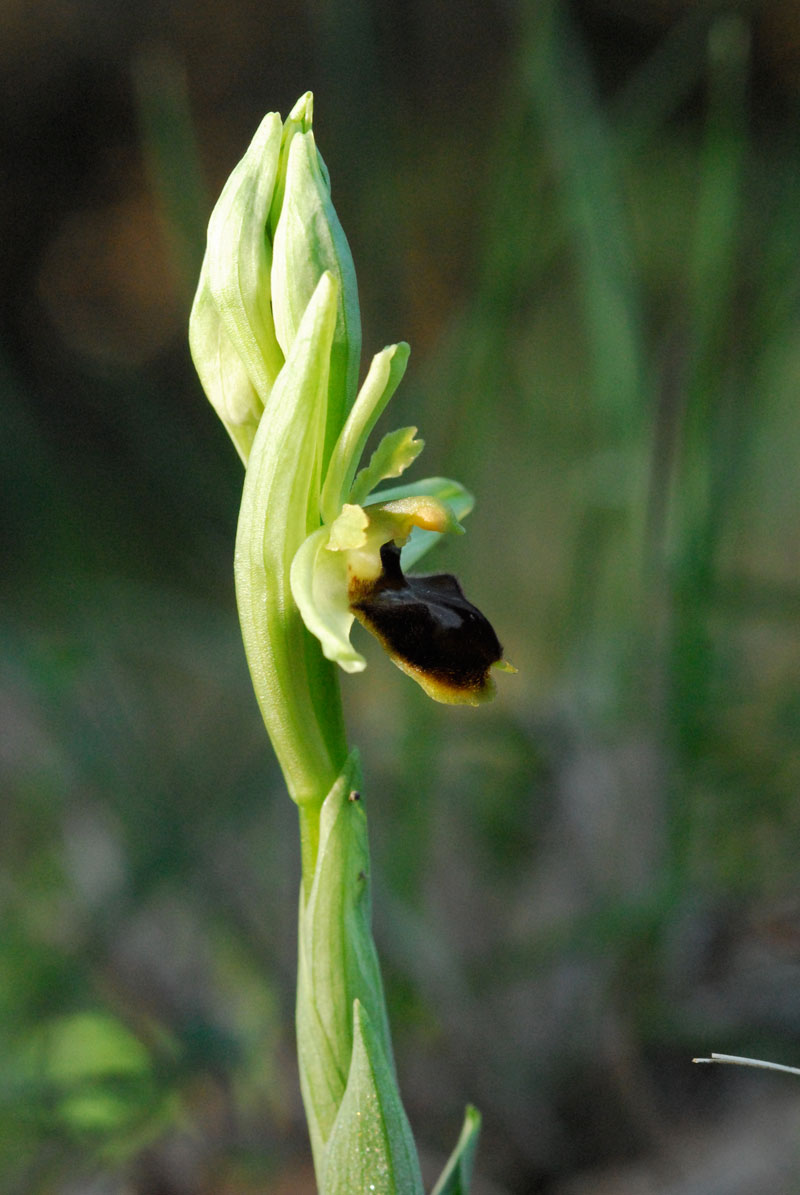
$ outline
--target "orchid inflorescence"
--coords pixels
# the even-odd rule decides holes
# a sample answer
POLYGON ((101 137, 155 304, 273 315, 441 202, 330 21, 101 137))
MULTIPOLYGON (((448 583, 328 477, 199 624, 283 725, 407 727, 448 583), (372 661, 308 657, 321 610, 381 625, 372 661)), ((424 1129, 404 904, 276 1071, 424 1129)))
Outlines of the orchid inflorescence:
POLYGON ((366 662, 349 640, 354 617, 380 638, 395 662, 438 701, 476 704, 494 692, 490 667, 505 667, 499 642, 486 619, 467 601, 454 577, 404 577, 442 534, 462 531, 460 521, 472 509, 472 497, 459 483, 436 477, 380 491, 380 483, 400 476, 424 448, 413 427, 385 434, 366 466, 356 473, 368 436, 403 376, 410 351, 405 343, 389 346, 376 355, 360 390, 352 402, 360 345, 360 325, 352 259, 329 197, 328 174, 313 142, 311 96, 306 94, 294 107, 284 127, 276 113, 266 116, 243 161, 231 177, 211 220, 207 253, 192 317, 191 344, 200 379, 246 464, 262 414, 322 275, 331 271, 327 302, 336 309, 324 412, 306 411, 318 424, 316 475, 326 466, 317 501, 322 522, 297 549, 291 565, 291 592, 306 626, 319 639, 325 656, 349 672, 362 671, 366 662), (403 548, 399 564, 390 546, 403 548))

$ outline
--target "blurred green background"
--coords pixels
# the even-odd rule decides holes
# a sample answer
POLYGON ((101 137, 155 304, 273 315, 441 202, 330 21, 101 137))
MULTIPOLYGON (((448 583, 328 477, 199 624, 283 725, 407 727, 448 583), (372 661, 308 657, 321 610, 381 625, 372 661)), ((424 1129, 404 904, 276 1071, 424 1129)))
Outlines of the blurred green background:
POLYGON ((800 11, 795 3, 707 4, 662 0, 372 2, 5 0, 0 9, 2 522, 0 712, 0 1190, 9 1195, 303 1195, 314 1190, 293 1054, 297 828, 259 720, 238 635, 231 564, 242 468, 192 374, 185 329, 211 204, 263 115, 314 89, 315 128, 360 275, 366 356, 400 337, 412 343, 411 365, 386 426, 416 423, 427 442, 420 473, 458 476, 479 498, 466 537, 442 548, 432 567, 451 570, 493 621, 519 676, 499 678, 499 700, 477 711, 435 707, 361 634, 368 672, 343 681, 352 736, 363 751, 373 844, 376 931, 386 979, 402 1088, 428 1174, 439 1171, 471 1099, 485 1114, 475 1195, 755 1195, 800 1191, 800 1085, 787 1077, 691 1067, 691 1055, 717 1049, 800 1064, 800 403, 800 11))

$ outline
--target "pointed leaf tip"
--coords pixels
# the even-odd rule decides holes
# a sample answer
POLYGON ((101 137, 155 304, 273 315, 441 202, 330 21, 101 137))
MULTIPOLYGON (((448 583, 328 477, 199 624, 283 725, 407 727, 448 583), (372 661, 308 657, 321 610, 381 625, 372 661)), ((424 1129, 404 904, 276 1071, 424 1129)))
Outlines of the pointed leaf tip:
POLYGON ((465 1118, 458 1141, 431 1195, 468 1195, 482 1121, 481 1114, 475 1107, 468 1105, 465 1111, 465 1118))
POLYGON ((423 1195, 422 1181, 411 1131, 396 1089, 393 1075, 371 1021, 360 1001, 356 999, 353 1006, 353 1050, 346 1090, 327 1146, 322 1188, 326 1195, 352 1195, 356 1192, 370 1192, 376 1195, 423 1195))

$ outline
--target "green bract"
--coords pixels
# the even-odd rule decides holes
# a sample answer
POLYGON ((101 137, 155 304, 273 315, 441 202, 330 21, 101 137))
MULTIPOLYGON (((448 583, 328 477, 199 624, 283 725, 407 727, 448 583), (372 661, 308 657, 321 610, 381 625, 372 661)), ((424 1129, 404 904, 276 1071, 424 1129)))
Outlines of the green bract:
POLYGON ((370 1189, 368 1184, 347 1186, 347 1177, 356 1163, 353 1155, 363 1148, 368 1132, 374 1148, 365 1152, 360 1165, 385 1177, 375 1190, 408 1195, 422 1190, 411 1133, 397 1093, 381 978, 371 931, 369 858, 365 814, 360 795, 359 763, 356 753, 352 754, 321 808, 317 857, 307 901, 301 906, 297 1012, 298 1050, 301 1079, 317 1173, 326 1173, 323 1189, 327 1195, 370 1189))
POLYGON ((330 349, 336 320, 337 285, 331 273, 322 274, 286 361, 270 394, 252 448, 246 473, 236 540, 235 568, 236 590, 245 648, 257 699, 292 796, 300 803, 316 802, 338 774, 346 754, 337 691, 329 666, 313 649, 291 595, 289 580, 291 563, 297 549, 318 521, 317 506, 321 449, 324 432, 330 349))

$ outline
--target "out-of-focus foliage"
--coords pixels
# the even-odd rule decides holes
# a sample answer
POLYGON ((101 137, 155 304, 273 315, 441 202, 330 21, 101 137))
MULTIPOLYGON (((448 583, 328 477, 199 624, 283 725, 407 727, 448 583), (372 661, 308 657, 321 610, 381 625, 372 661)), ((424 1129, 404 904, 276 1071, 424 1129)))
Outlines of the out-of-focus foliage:
POLYGON ((795 5, 631 3, 253 5, 161 7, 57 6, 45 1, 7 14, 0 46, 3 111, 0 494, 3 541, 0 691, 0 1167, 4 1190, 15 1192, 299 1192, 312 1189, 292 1044, 297 883, 294 812, 269 757, 238 637, 230 571, 241 467, 203 399, 189 362, 185 326, 211 203, 263 114, 315 90, 318 132, 359 273, 367 353, 403 337, 413 349, 394 420, 425 427, 427 468, 459 476, 479 498, 467 532, 430 566, 458 572, 519 669, 491 708, 438 711, 361 636, 368 671, 344 682, 349 721, 362 752, 374 847, 375 912, 404 1097, 431 1176, 440 1171, 468 1096, 484 1114, 474 1191, 512 1194, 796 1190, 799 1091, 787 1078, 691 1070, 691 1054, 715 1049, 797 1062, 800 1055, 798 845, 800 834, 800 483, 800 158, 795 5))

